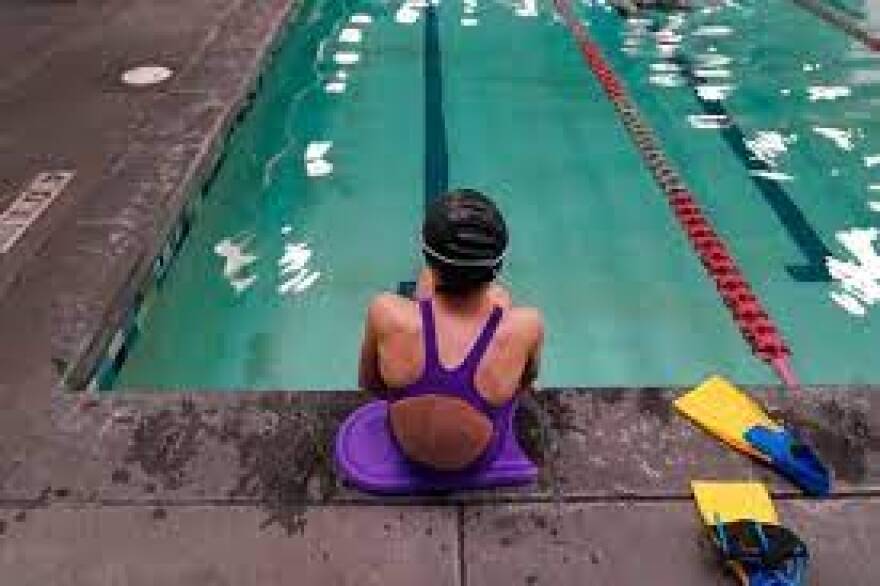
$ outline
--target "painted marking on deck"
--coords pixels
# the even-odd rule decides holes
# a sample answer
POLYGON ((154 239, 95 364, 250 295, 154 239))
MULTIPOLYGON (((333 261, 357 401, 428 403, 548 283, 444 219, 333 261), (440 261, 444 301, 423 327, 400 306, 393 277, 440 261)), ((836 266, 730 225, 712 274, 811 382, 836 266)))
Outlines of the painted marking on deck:
POLYGON ((27 230, 53 202, 75 175, 73 171, 58 170, 40 173, 9 207, 0 216, 0 254, 8 253, 27 230))

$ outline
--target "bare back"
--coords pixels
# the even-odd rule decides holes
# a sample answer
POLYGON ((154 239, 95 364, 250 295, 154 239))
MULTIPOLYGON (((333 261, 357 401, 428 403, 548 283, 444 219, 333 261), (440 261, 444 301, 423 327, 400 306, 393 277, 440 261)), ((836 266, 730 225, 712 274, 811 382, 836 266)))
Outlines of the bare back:
MULTIPOLYGON (((399 441, 411 457, 441 469, 460 469, 475 459, 486 446, 492 434, 492 423, 481 413, 455 397, 436 395, 399 399, 392 408, 392 423, 399 441)), ((361 385, 391 399, 396 391, 419 381, 425 369, 425 331, 418 303, 402 297, 387 294, 377 297, 370 308, 361 365, 361 385)), ((543 331, 539 313, 534 309, 509 307, 509 302, 473 376, 473 387, 487 403, 497 407, 509 402, 518 391, 530 385, 536 374, 543 331)), ((465 359, 501 298, 487 290, 486 294, 463 302, 435 296, 432 302, 438 359, 443 367, 450 370, 458 366, 465 359)))

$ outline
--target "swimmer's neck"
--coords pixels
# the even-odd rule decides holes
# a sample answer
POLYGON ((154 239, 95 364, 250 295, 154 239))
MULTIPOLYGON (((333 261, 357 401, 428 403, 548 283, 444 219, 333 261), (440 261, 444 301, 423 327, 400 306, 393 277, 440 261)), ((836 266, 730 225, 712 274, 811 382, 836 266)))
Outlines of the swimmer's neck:
POLYGON ((487 284, 467 294, 452 295, 435 290, 433 297, 435 303, 458 313, 479 313, 488 306, 495 305, 488 293, 492 285, 487 284))

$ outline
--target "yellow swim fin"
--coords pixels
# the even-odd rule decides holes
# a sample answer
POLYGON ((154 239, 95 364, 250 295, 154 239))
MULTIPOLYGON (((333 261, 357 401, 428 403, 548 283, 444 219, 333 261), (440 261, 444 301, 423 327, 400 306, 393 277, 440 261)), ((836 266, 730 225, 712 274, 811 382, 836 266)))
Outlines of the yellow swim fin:
POLYGON ((770 430, 781 430, 781 426, 771 420, 764 410, 757 402, 723 378, 717 375, 709 378, 693 390, 675 400, 674 405, 683 414, 712 434, 737 449, 763 460, 768 460, 767 456, 756 449, 746 440, 746 433, 756 427, 764 427, 770 430))
POLYGON ((712 527, 719 522, 726 523, 747 520, 774 525, 778 524, 778 516, 766 487, 762 483, 748 482, 728 482, 692 481, 691 485, 697 506, 705 525, 712 527))

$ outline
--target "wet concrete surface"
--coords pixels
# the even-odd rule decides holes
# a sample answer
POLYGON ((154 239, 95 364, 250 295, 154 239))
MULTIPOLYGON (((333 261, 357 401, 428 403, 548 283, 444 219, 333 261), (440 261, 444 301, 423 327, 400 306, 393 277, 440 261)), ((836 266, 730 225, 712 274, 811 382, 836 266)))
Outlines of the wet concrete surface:
POLYGON ((342 418, 365 399, 357 393, 129 393, 104 397, 65 389, 64 380, 80 389, 95 355, 101 352, 187 198, 212 169, 226 134, 257 84, 260 63, 270 52, 295 4, 292 0, 83 1, 75 2, 13 2, 0 5, 0 204, 4 206, 37 172, 49 168, 74 168, 78 176, 11 254, 0 258, 0 575, 18 584, 125 584, 422 583, 426 584, 585 583, 712 583, 722 579, 701 538, 688 497, 691 478, 761 479, 782 499, 783 515, 815 545, 820 583, 877 583, 880 570, 866 555, 879 518, 875 501, 880 491, 880 403, 876 388, 811 390, 801 407, 806 433, 835 471, 835 496, 829 501, 802 500, 796 490, 764 467, 725 448, 672 411, 673 389, 558 390, 541 393, 526 403, 516 426, 525 446, 542 470, 535 487, 428 498, 375 499, 340 486, 330 461, 333 436, 342 418), (127 90, 116 81, 123 68, 156 59, 177 69, 177 75, 158 88, 127 90), (638 551, 659 551, 631 564, 634 542, 638 551))

